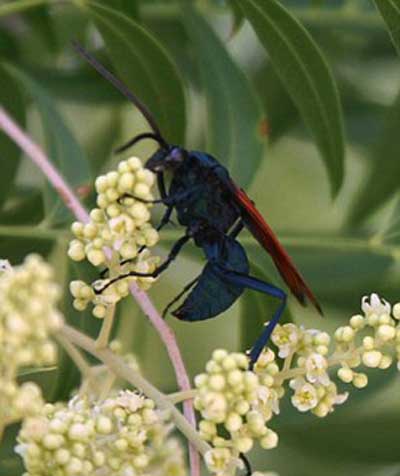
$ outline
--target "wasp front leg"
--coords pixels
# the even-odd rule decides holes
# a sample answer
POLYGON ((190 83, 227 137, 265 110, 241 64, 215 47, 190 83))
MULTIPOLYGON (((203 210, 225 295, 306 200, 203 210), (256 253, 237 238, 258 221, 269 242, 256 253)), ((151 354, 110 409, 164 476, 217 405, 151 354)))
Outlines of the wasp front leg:
POLYGON ((100 288, 94 289, 96 294, 100 294, 105 291, 108 287, 121 280, 129 277, 156 278, 164 271, 165 271, 172 262, 177 256, 183 247, 191 237, 189 234, 185 235, 176 242, 172 248, 166 260, 158 267, 154 271, 150 273, 145 273, 133 271, 122 274, 114 278, 109 280, 105 285, 100 288))

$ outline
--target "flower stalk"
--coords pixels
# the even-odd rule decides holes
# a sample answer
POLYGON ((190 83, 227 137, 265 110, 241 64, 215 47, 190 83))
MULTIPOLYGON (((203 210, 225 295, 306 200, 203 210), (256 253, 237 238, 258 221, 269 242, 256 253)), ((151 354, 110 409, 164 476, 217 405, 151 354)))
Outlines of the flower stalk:
MULTIPOLYGON (((0 107, 0 127, 25 153, 38 167, 44 174, 59 194, 67 206, 78 220, 84 223, 89 222, 89 215, 78 199, 75 194, 58 171, 51 163, 40 147, 36 144, 30 138, 7 113, 4 108, 0 107)), ((130 290, 132 294, 145 314, 154 326, 166 348, 175 372, 178 384, 182 391, 191 390, 190 381, 174 333, 161 317, 145 292, 141 290, 135 283, 131 283, 130 290)), ((191 466, 191 472, 192 476, 200 476, 200 463, 199 456, 191 445, 189 447, 191 466)), ((195 427, 196 422, 192 400, 188 400, 184 402, 184 412, 185 416, 192 426, 195 427)), ((106 327, 104 334, 108 332, 106 327)))
POLYGON ((102 362, 115 374, 143 392, 147 397, 152 399, 160 409, 168 411, 177 427, 193 445, 199 453, 203 455, 210 450, 209 445, 204 441, 200 437, 194 428, 187 420, 174 406, 165 395, 158 390, 140 374, 134 370, 123 361, 123 359, 116 355, 108 348, 99 349, 95 341, 72 327, 64 324, 62 328, 58 331, 58 335, 60 335, 75 345, 83 349, 97 358, 102 362))

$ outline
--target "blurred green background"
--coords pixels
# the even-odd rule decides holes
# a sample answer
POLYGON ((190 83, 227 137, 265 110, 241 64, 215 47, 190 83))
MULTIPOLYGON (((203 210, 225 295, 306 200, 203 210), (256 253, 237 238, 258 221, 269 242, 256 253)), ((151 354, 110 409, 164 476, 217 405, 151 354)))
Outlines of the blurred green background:
MULTIPOLYGON (((288 249, 320 301, 326 316, 324 320, 290 300, 285 318, 310 327, 332 330, 359 311, 361 297, 375 291, 393 303, 400 299, 400 206, 398 202, 400 131, 400 60, 395 51, 399 47, 400 1, 343 1, 293 0, 275 4, 272 0, 203 1, 110 0, 87 2, 17 0, 0 2, 0 104, 40 143, 90 208, 94 206, 93 178, 110 169, 122 158, 114 156, 113 149, 147 126, 131 105, 83 63, 73 50, 69 41, 78 39, 110 68, 117 71, 133 90, 150 106, 168 139, 192 149, 207 150, 229 167, 235 180, 245 188, 288 249), (255 15, 254 5, 264 7, 263 14, 255 15), (331 76, 323 61, 330 63, 331 76)), ((280 435, 280 446, 273 451, 254 451, 250 458, 257 469, 276 471, 282 476, 393 476, 400 475, 400 387, 396 370, 370 372, 370 385, 364 390, 352 390, 349 401, 324 420, 297 412, 286 403, 271 425, 280 435)), ((18 264, 27 253, 37 251, 52 260, 66 292, 62 307, 70 323, 95 336, 99 322, 89 314, 73 311, 67 285, 72 278, 94 278, 97 271, 70 263, 66 255, 71 217, 30 161, 0 132, 0 256, 18 264)), ((247 292, 234 307, 216 319, 191 325, 167 318, 175 330, 191 376, 200 372, 213 349, 245 350, 277 305, 273 300, 247 292)), ((174 374, 159 339, 131 297, 120 306, 116 332, 128 350, 136 353, 148 378, 165 391, 176 391, 174 374)), ((202 268, 201 254, 191 246, 149 292, 160 310, 202 268)), ((42 385, 49 400, 66 399, 80 378, 66 356, 56 370, 33 375, 42 385)), ((240 236, 248 251, 254 274, 284 286, 267 256, 247 233, 240 236)), ((0 476, 21 475, 19 459, 12 454, 16 427, 8 429, 0 449, 0 476)), ((163 234, 159 253, 164 255, 181 230, 171 227, 163 234)), ((131 152, 145 160, 154 149, 146 142, 131 152)))

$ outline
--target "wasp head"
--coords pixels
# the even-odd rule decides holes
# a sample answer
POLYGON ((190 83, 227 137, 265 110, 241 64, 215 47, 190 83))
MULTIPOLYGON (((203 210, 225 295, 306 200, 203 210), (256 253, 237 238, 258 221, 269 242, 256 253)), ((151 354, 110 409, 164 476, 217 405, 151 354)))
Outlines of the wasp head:
POLYGON ((160 172, 167 170, 172 170, 178 168, 184 161, 187 155, 187 153, 184 149, 177 146, 170 146, 167 148, 161 148, 154 153, 148 160, 145 165, 145 167, 155 173, 160 172))

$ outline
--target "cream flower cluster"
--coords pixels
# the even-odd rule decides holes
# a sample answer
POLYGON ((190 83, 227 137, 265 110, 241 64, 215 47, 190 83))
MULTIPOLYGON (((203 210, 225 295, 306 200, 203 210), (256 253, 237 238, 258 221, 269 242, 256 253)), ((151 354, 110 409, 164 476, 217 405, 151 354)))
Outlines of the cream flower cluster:
MULTIPOLYGON (((138 253, 142 247, 151 248, 159 241, 158 231, 150 224, 150 212, 151 204, 146 204, 134 198, 149 200, 153 200, 152 189, 156 180, 154 174, 143 167, 139 158, 133 157, 120 162, 117 169, 97 178, 95 184, 97 195, 97 207, 90 212, 90 219, 89 223, 74 222, 71 228, 75 238, 69 244, 68 256, 75 261, 82 261, 86 259, 93 265, 106 267, 110 270, 107 279, 98 280, 95 284, 96 289, 102 289, 113 277, 133 271, 144 273, 152 273, 159 262, 159 258, 151 255, 147 248, 138 253)), ((96 294, 91 286, 82 281, 72 281, 70 290, 74 298, 74 307, 79 310, 84 310, 90 301, 94 304, 93 314, 100 319, 106 315, 107 306, 114 304, 127 295, 130 280, 135 280, 142 289, 148 289, 155 279, 148 277, 131 277, 119 281, 111 285, 100 294, 96 294)))
POLYGON ((197 376, 195 380, 195 385, 198 391, 194 402, 196 409, 200 411, 202 418, 199 425, 200 435, 206 440, 211 442, 214 447, 207 455, 206 462, 209 469, 221 476, 225 474, 231 474, 232 466, 241 466, 242 462, 238 458, 240 453, 246 453, 252 449, 254 440, 258 440, 263 448, 268 449, 275 447, 278 442, 277 434, 265 424, 271 419, 274 409, 275 390, 271 388, 273 384, 273 378, 267 378, 275 372, 275 364, 265 365, 265 376, 249 370, 249 362, 247 356, 241 353, 230 353, 221 349, 213 352, 212 359, 206 364, 206 372, 197 376))
POLYGON ((341 366, 338 372, 338 376, 343 382, 350 383, 359 388, 366 386, 368 382, 367 376, 363 373, 359 373, 352 370, 362 364, 366 367, 385 370, 390 367, 397 355, 397 365, 400 371, 400 303, 395 304, 392 309, 391 305, 376 294, 371 294, 371 296, 362 298, 362 308, 363 314, 356 315, 351 318, 348 326, 340 327, 335 334, 335 339, 337 343, 337 350, 333 357, 341 366), (340 360, 340 355, 346 355, 345 359, 340 360))
POLYGON ((293 405, 301 412, 310 411, 317 416, 323 417, 334 410, 334 406, 345 402, 347 398, 347 393, 340 394, 335 383, 330 378, 328 374, 329 362, 327 358, 331 338, 327 333, 312 329, 306 330, 293 324, 277 325, 272 337, 272 341, 278 349, 278 356, 285 359, 282 371, 276 380, 283 383, 283 379, 290 379, 289 386, 294 391, 291 400, 293 405), (290 378, 291 374, 295 378, 290 378))
POLYGON ((42 403, 40 389, 33 383, 26 383, 19 387, 17 381, 18 374, 21 369, 34 366, 49 365, 55 364, 57 356, 55 344, 50 340, 50 334, 60 328, 62 324, 62 317, 56 307, 60 294, 60 289, 55 283, 52 269, 39 255, 28 255, 20 266, 2 266, 0 274, 0 425, 0 434, 2 426, 28 415, 35 413, 42 403))
POLYGON ((158 475, 169 476, 182 476, 186 474, 182 450, 176 440, 170 437, 171 427, 160 412, 155 409, 153 401, 133 392, 125 390, 115 396, 96 403, 90 403, 87 399, 75 397, 67 404, 44 405, 40 415, 25 420, 19 434, 16 450, 23 459, 26 470, 25 476, 101 476, 105 475, 124 476, 158 475))
POLYGON ((258 440, 263 448, 274 448, 278 442, 278 436, 267 425, 274 414, 279 414, 279 401, 290 387, 292 404, 301 412, 309 411, 319 417, 325 417, 334 410, 335 406, 344 403, 348 397, 348 392, 341 393, 328 371, 336 366, 338 380, 362 390, 368 383, 367 375, 355 369, 361 366, 378 369, 388 369, 396 355, 400 371, 400 303, 395 304, 393 308, 376 294, 363 298, 361 306, 363 313, 350 317, 349 325, 338 327, 332 340, 328 333, 312 329, 307 330, 294 324, 277 325, 271 337, 272 345, 276 347, 276 353, 270 348, 264 349, 252 371, 248 371, 248 360, 245 354, 216 350, 206 366, 206 371, 195 378, 196 393, 195 404, 202 417, 199 426, 201 436, 212 444, 213 449, 207 453, 205 460, 210 471, 220 476, 232 474, 233 469, 242 463, 238 458, 240 453, 246 453, 252 448, 254 441, 258 440))

